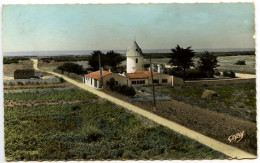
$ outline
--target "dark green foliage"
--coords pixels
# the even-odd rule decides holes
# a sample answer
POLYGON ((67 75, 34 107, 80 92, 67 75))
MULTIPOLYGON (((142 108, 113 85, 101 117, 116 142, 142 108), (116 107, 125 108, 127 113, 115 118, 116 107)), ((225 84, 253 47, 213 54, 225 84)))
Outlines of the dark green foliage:
POLYGON ((71 109, 71 110, 76 111, 77 110, 81 110, 80 106, 76 105, 77 106, 73 106, 71 109))
POLYGON ((61 91, 46 92, 34 93, 29 93, 29 92, 24 95, 24 93, 12 93, 4 94, 4 99, 7 100, 26 101, 38 101, 36 102, 43 101, 53 101, 62 100, 66 101, 75 100, 86 100, 96 98, 96 95, 87 93, 86 91, 82 90, 63 90, 61 91))
POLYGON ((118 131, 116 130, 118 130, 116 126, 114 124, 107 120, 100 120, 98 123, 98 129, 100 129, 103 133, 105 135, 109 137, 113 137, 117 136, 118 131))
POLYGON ((188 69, 192 66, 194 66, 193 59, 195 55, 194 51, 190 48, 192 47, 182 48, 178 45, 175 48, 171 49, 172 53, 171 58, 169 62, 172 66, 177 66, 177 68, 180 68, 183 72, 183 78, 185 81, 186 73, 186 69, 188 69))
POLYGON ((59 79, 61 83, 64 83, 65 82, 64 78, 60 77, 59 79))
POLYGON ((144 150, 151 149, 159 150, 160 154, 164 152, 164 149, 168 149, 173 147, 173 141, 170 140, 172 133, 167 130, 163 129, 159 127, 157 128, 153 128, 147 131, 147 134, 143 137, 142 142, 142 147, 144 150))
POLYGON ((105 62, 104 64, 109 66, 114 70, 116 70, 119 64, 126 59, 125 57, 120 54, 113 51, 110 51, 106 53, 105 58, 105 62))
POLYGON ((121 113, 119 119, 122 124, 128 125, 129 123, 129 121, 131 117, 132 116, 127 113, 121 113))
POLYGON ((19 61, 30 60, 29 57, 3 57, 3 62, 4 64, 19 63, 19 61))
POLYGON ((119 93, 127 96, 132 97, 136 94, 135 90, 131 85, 130 87, 126 85, 115 85, 113 89, 115 91, 119 93))
MULTIPOLYGON (((207 78, 207 75, 204 73, 196 69, 187 69, 186 71, 185 78, 191 80, 189 79, 194 79, 207 78)), ((172 68, 168 73, 171 75, 182 78, 184 78, 184 72, 179 70, 178 68, 172 68)))
POLYGON ((84 61, 88 61, 90 57, 91 56, 55 56, 51 57, 48 57, 40 58, 41 61, 49 63, 52 61, 57 62, 71 62, 84 61))
MULTIPOLYGON (((5 122, 5 152, 7 160, 14 161, 23 161, 66 160, 79 160, 83 159, 88 160, 95 160, 110 159, 114 160, 127 159, 199 159, 228 158, 225 156, 215 151, 192 140, 178 134, 162 126, 158 126, 148 128, 137 119, 134 115, 127 113, 124 109, 117 107, 109 102, 102 101, 96 102, 87 102, 79 104, 68 104, 29 106, 5 107, 5 112, 4 116, 5 122)), ((29 101, 46 100, 52 101, 51 98, 40 93, 38 97, 33 99, 30 93, 17 94, 9 97, 9 94, 4 94, 8 99, 18 101, 26 99, 32 99, 29 101)), ((87 92, 84 93, 79 90, 81 94, 74 91, 68 92, 57 93, 58 96, 65 93, 68 101, 72 99, 93 99, 94 101, 95 96, 87 92)), ((61 99, 60 97, 54 97, 54 99, 61 99)), ((53 97, 53 93, 50 93, 51 97, 53 97)))
POLYGON ((94 70, 98 70, 99 68, 99 56, 100 54, 101 65, 103 68, 106 64, 106 66, 110 66, 112 69, 116 71, 118 67, 119 64, 126 59, 125 57, 120 54, 113 51, 109 51, 105 54, 98 50, 93 52, 92 55, 89 60, 89 64, 93 69, 94 70))
POLYGON ((143 54, 144 58, 149 59, 151 55, 152 60, 153 59, 157 59, 166 58, 170 58, 171 57, 171 53, 145 53, 143 54))
POLYGON ((108 85, 110 90, 113 91, 115 91, 119 93, 127 96, 132 97, 136 94, 135 90, 132 86, 130 87, 126 85, 115 85, 115 80, 114 78, 110 78, 108 82, 107 81, 107 85, 108 85))
POLYGON ((219 66, 218 63, 217 56, 215 56, 206 51, 199 59, 198 64, 198 68, 202 73, 207 75, 208 78, 212 78, 214 74, 214 69, 219 66))
POLYGON ((214 75, 219 76, 222 74, 218 71, 214 71, 214 75))
POLYGON ((246 62, 243 60, 239 60, 234 64, 239 65, 246 65, 246 62))
POLYGON ((110 90, 114 91, 115 81, 115 79, 114 78, 110 78, 108 82, 107 81, 107 85, 108 85, 110 90))
POLYGON ((85 72, 82 65, 80 65, 73 63, 67 62, 69 63, 64 63, 63 65, 58 67, 57 69, 64 71, 65 71, 78 74, 84 74, 85 72))
POLYGON ((225 77, 235 78, 236 76, 234 72, 232 71, 224 71, 223 74, 224 78, 225 77))
POLYGON ((101 62, 101 66, 104 67, 104 53, 100 52, 102 51, 96 50, 98 51, 93 51, 89 60, 89 64, 93 69, 94 71, 99 70, 99 56, 100 54, 101 62))

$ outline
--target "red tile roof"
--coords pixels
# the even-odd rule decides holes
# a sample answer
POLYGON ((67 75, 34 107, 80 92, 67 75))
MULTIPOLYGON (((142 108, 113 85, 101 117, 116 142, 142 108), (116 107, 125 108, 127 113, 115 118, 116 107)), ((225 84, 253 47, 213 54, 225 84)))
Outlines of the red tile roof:
MULTIPOLYGON (((151 72, 150 71, 146 71, 138 70, 134 73, 128 73, 126 74, 127 78, 134 79, 138 79, 149 78, 151 76, 151 72)), ((155 72, 153 72, 153 75, 157 75, 157 73, 155 72)))
MULTIPOLYGON (((100 71, 96 71, 85 75, 87 77, 93 78, 96 79, 100 79, 100 71)), ((102 70, 102 75, 103 77, 107 75, 112 74, 112 72, 102 70)))

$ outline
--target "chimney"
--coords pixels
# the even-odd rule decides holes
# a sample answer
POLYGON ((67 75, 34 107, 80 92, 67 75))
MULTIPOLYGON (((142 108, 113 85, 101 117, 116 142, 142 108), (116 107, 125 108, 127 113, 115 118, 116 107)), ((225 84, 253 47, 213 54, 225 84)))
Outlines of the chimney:
POLYGON ((157 72, 160 73, 161 73, 161 65, 159 64, 157 65, 158 69, 157 72))

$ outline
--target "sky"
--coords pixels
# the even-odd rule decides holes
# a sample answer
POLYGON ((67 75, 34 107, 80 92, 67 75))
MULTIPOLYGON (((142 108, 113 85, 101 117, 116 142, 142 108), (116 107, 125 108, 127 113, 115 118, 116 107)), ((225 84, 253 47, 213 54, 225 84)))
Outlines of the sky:
POLYGON ((178 4, 164 4, 122 5, 95 5, 91 4, 71 5, 7 5, 3 6, 3 52, 9 52, 32 51, 60 51, 83 50, 123 50, 130 46, 133 40, 136 40, 142 49, 169 49, 174 48, 178 44, 182 47, 191 46, 196 49, 223 48, 255 48, 255 41, 253 37, 255 33, 254 14, 254 7, 252 3, 231 3, 209 4, 178 4))

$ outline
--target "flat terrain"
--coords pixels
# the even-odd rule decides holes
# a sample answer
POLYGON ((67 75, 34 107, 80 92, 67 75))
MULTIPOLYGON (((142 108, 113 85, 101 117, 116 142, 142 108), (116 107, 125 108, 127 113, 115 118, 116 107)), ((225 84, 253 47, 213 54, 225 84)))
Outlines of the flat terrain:
MULTIPOLYGON (((131 103, 153 113, 178 123, 191 129, 225 143, 242 149, 251 153, 256 154, 257 148, 256 130, 257 131, 255 120, 256 105, 255 98, 255 86, 224 86, 213 89, 220 94, 220 99, 215 101, 201 100, 202 91, 206 88, 198 88, 162 87, 156 87, 156 92, 163 92, 171 97, 172 99, 168 101, 157 101, 157 106, 155 112, 152 102, 133 102, 131 103), (229 143, 228 137, 241 131, 245 131, 245 137, 238 143, 235 142, 229 143), (245 106, 243 107, 235 107, 238 105, 245 106), (244 105, 248 104, 248 106, 244 105)), ((111 95, 126 100, 130 101, 130 99, 116 93, 112 91, 111 95)), ((109 93, 109 90, 104 92, 109 93)))
POLYGON ((6 159, 11 161, 26 160, 97 160, 108 159, 112 160, 131 159, 220 159, 227 157, 209 148, 144 118, 126 111, 122 108, 116 106, 109 102, 103 100, 92 94, 85 91, 73 88, 69 90, 54 90, 49 86, 50 91, 42 92, 40 90, 46 88, 33 88, 39 91, 38 93, 8 93, 4 94, 5 110, 5 145, 6 159))
MULTIPOLYGON (((242 55, 240 56, 220 56, 217 58, 219 62, 218 64, 221 66, 217 67, 217 69, 221 71, 230 70, 235 71, 233 72, 246 73, 255 74, 255 65, 256 67, 255 56, 253 55, 242 55), (235 65, 235 63, 239 60, 245 60, 246 64, 247 65, 235 65)), ((168 64, 169 60, 169 58, 163 58, 161 59, 152 59, 152 62, 156 64, 168 64)), ((194 58, 194 63, 196 67, 197 64, 197 60, 198 62, 199 58, 194 58)), ((146 63, 149 63, 149 59, 144 59, 145 64, 146 63)))
POLYGON ((45 71, 52 71, 58 67, 59 66, 63 65, 65 62, 51 62, 49 63, 40 61, 39 63, 38 61, 38 68, 45 71))
POLYGON ((20 69, 32 69, 33 67, 33 62, 30 60, 25 60, 23 61, 19 61, 19 63, 4 64, 3 68, 4 74, 11 74, 9 73, 13 74, 15 70, 20 69))
POLYGON ((255 84, 242 84, 238 85, 216 86, 211 86, 191 87, 187 86, 181 87, 177 86, 171 87, 166 87, 160 86, 156 87, 156 91, 169 96, 176 100, 180 101, 199 106, 203 108, 207 108, 211 110, 219 112, 224 113, 240 118, 254 122, 256 122, 256 88, 255 84), (202 99, 201 96, 205 90, 212 90, 217 93, 219 97, 215 99, 202 99))

